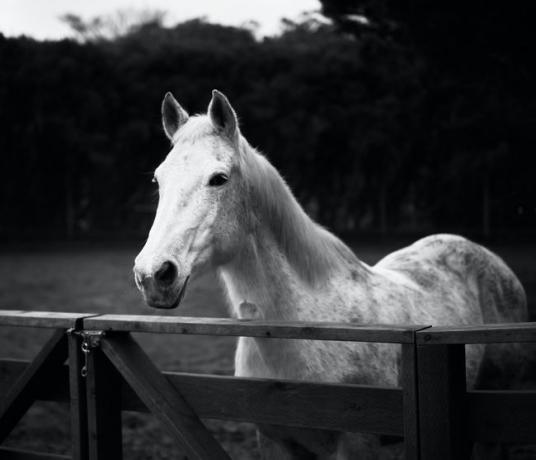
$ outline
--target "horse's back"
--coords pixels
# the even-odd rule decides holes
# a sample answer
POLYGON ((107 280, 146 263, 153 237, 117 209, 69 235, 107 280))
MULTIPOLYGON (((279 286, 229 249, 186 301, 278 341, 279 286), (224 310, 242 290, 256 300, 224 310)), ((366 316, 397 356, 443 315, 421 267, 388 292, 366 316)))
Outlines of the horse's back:
MULTIPOLYGON (((414 312, 413 322, 426 323, 436 326, 451 325, 469 325, 528 321, 528 315, 525 292, 517 277, 502 259, 491 251, 482 246, 456 235, 440 234, 424 238, 407 247, 393 253, 381 260, 376 266, 401 273, 414 283, 415 287, 425 293, 422 298, 431 303, 423 305, 421 311, 414 312)), ((518 344, 493 344, 485 348, 480 345, 470 345, 466 347, 467 367, 468 386, 508 388, 518 384, 526 371, 529 361, 526 347, 522 347, 518 344)))
MULTIPOLYGON (((451 305, 452 309, 467 309, 473 304, 479 307, 480 317, 477 321, 474 315, 469 315, 468 319, 459 318, 461 323, 496 323, 526 321, 528 317, 525 292, 518 278, 501 258, 486 248, 461 236, 446 234, 439 234, 422 238, 409 246, 386 256, 375 266, 403 274, 421 291, 445 302, 445 309, 454 301, 460 305, 451 305)), ((452 315, 451 320, 441 324, 457 324, 457 315, 452 315)))

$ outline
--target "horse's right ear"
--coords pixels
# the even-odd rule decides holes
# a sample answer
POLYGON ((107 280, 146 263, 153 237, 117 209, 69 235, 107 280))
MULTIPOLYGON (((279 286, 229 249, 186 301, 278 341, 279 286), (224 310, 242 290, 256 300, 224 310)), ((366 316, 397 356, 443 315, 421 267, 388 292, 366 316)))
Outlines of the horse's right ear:
POLYGON ((163 100, 161 109, 162 115, 162 124, 167 137, 168 137, 172 142, 176 133, 181 126, 186 123, 189 117, 188 113, 183 109, 174 97, 171 92, 167 92, 163 100))

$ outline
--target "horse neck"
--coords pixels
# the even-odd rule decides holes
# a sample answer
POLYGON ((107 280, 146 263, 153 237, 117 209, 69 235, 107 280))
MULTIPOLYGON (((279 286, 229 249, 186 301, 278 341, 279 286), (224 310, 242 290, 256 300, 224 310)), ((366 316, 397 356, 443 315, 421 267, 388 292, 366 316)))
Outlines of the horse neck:
POLYGON ((257 239, 251 234, 244 243, 241 249, 232 261, 219 269, 220 275, 227 290, 233 315, 240 318, 261 319, 292 319, 293 313, 289 305, 290 299, 296 295, 296 276, 292 272, 292 268, 276 244, 268 238, 264 239, 257 239))
POLYGON ((248 208, 251 214, 249 221, 254 223, 233 260, 219 269, 229 295, 234 314, 239 317, 289 320, 297 318, 296 306, 342 272, 347 275, 348 270, 366 272, 365 268, 346 245, 311 220, 302 209, 281 177, 265 158, 254 152, 247 152, 249 162, 246 166, 245 174, 249 175, 248 193, 249 197, 248 208))

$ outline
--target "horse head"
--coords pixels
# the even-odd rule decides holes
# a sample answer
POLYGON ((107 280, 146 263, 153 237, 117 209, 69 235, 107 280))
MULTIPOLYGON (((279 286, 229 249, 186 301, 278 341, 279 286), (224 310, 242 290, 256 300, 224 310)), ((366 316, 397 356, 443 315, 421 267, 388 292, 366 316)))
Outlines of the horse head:
POLYGON ((170 92, 166 94, 162 103, 162 122, 165 133, 172 143, 171 151, 155 171, 153 180, 158 184, 159 200, 155 218, 146 243, 135 261, 134 272, 136 283, 148 304, 155 308, 175 308, 181 301, 190 275, 212 265, 225 263, 233 254, 241 238, 239 221, 244 217, 243 185, 240 170, 240 144, 242 139, 235 112, 228 100, 222 93, 214 90, 206 115, 189 116, 170 92))

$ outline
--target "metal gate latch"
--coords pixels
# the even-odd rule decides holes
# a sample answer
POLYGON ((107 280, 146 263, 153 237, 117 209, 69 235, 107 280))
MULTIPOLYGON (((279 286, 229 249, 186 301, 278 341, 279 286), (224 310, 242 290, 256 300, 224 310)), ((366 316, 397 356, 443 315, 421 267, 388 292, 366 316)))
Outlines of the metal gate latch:
POLYGON ((104 331, 82 331, 81 334, 83 338, 81 349, 84 354, 84 364, 81 370, 81 376, 85 378, 88 373, 88 356, 92 349, 99 347, 101 338, 105 334, 104 331))

